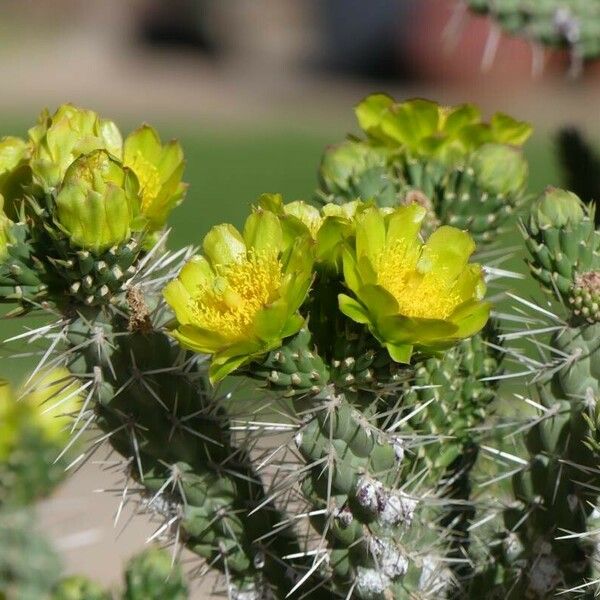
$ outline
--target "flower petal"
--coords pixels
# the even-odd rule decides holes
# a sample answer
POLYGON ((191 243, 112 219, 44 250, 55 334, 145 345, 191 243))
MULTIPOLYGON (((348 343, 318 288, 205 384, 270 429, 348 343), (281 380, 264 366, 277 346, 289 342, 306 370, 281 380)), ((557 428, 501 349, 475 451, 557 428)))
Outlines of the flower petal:
POLYGON ((246 245, 242 236, 232 224, 220 224, 212 228, 205 237, 203 243, 203 248, 204 252, 213 266, 218 265, 227 265, 233 262, 237 262, 246 255, 246 245))
POLYGON ((369 284, 361 287, 357 295, 364 305, 368 306, 369 310, 381 317, 397 314, 399 309, 397 300, 386 290, 380 286, 369 284))
POLYGON ((479 300, 483 299, 486 291, 486 287, 483 275, 483 270, 481 266, 477 264, 469 264, 458 277, 452 289, 459 297, 463 301, 471 299, 479 300))
POLYGON ((362 257, 367 257, 374 265, 378 258, 385 247, 386 235, 384 216, 378 208, 374 207, 367 209, 358 217, 356 227, 356 255, 359 262, 362 257))
POLYGON ((259 253, 275 250, 279 252, 283 249, 283 233, 281 224, 279 219, 273 212, 258 209, 247 218, 244 228, 243 238, 246 244, 247 248, 252 248, 259 253))
POLYGON ((487 302, 483 302, 467 301, 458 307, 451 316, 451 320, 457 325, 457 330, 454 335, 458 338, 467 338, 479 332, 485 325, 489 318, 491 308, 491 304, 487 302))
POLYGON ((387 224, 387 244, 399 241, 406 245, 407 251, 409 251, 420 243, 419 234, 423 221, 427 214, 427 210, 422 206, 414 202, 413 204, 401 206, 397 208, 386 218, 387 224))
POLYGON ((465 267, 470 256, 475 251, 475 244, 470 235, 466 232, 450 226, 442 226, 432 233, 424 247, 416 268, 423 273, 433 271, 449 283, 453 282, 459 275, 465 267))
POLYGON ((356 300, 344 294, 339 294, 338 299, 340 311, 345 315, 357 323, 366 324, 370 324, 370 316, 362 304, 356 300))
POLYGON ((182 325, 179 329, 175 330, 171 333, 180 343, 184 347, 199 353, 212 354, 222 347, 224 342, 222 335, 218 332, 209 330, 192 325, 182 325))
POLYGON ((279 299, 263 309, 256 315, 254 322, 254 330, 259 339, 266 341, 272 340, 280 337, 281 331, 286 323, 289 313, 289 308, 285 299, 279 299))
POLYGON ((248 356, 240 356, 232 357, 222 361, 217 361, 216 356, 211 363, 209 369, 209 380, 214 385, 222 380, 233 372, 249 360, 248 356))
POLYGON ((169 282, 163 290, 163 296, 168 304, 174 312, 178 322, 183 325, 186 325, 190 323, 190 316, 189 305, 191 297, 189 292, 179 279, 176 279, 169 282))
POLYGON ((386 347, 390 356, 395 362, 405 364, 409 364, 412 356, 413 350, 413 346, 409 344, 401 344, 387 343, 386 347))
POLYGON ((458 326, 454 323, 437 319, 432 319, 409 317, 401 315, 393 315, 378 319, 376 326, 378 334, 386 340, 396 343, 405 344, 409 343, 417 345, 426 345, 430 342, 446 338, 454 339, 458 326))

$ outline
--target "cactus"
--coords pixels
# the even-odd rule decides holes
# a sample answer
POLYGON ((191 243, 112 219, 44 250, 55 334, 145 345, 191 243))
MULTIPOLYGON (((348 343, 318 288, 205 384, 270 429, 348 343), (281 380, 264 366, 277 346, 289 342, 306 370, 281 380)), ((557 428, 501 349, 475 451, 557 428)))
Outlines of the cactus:
MULTIPOLYGON (((0 294, 20 312, 39 311, 55 320, 28 335, 48 342, 39 370, 60 367, 63 385, 59 391, 32 378, 34 396, 46 388, 45 402, 60 405, 66 390, 79 400, 70 413, 75 444, 91 426, 97 432, 89 451, 106 441, 120 458, 125 484, 123 498, 135 492, 141 508, 161 520, 155 536, 178 550, 183 545, 218 573, 230 598, 249 600, 286 597, 384 599, 550 598, 563 591, 591 593, 597 572, 594 531, 600 483, 596 472, 600 447, 599 375, 600 271, 595 212, 572 193, 552 188, 535 201, 521 223, 531 274, 553 298, 546 307, 512 294, 511 298, 535 314, 498 312, 491 321, 486 292, 506 271, 478 264, 500 252, 501 232, 525 204, 527 167, 520 150, 531 128, 500 113, 485 123, 472 105, 447 108, 425 101, 398 102, 378 94, 360 103, 356 112, 364 134, 325 151, 314 205, 268 193, 257 199, 241 232, 227 223, 211 228, 199 250, 167 251, 164 227, 169 211, 181 200, 183 158, 177 144, 162 145, 156 133, 145 125, 122 142, 115 125, 88 111, 65 106, 30 131, 29 142, 5 141, 12 154, 0 176, 5 202, 0 223, 0 294), (540 414, 512 418, 498 387, 504 368, 522 387, 518 393, 540 414), (523 365, 531 380, 510 372, 512 361, 523 365), (529 338, 537 357, 511 341, 529 338), (243 392, 223 392, 241 375, 243 392), (271 441, 268 432, 290 432, 288 440, 271 441), (75 135, 60 138, 66 122, 75 135)), ((124 598, 186 597, 186 585, 167 554, 151 551, 128 565, 124 598)), ((108 592, 77 576, 58 583, 55 598, 104 598, 108 592)))
POLYGON ((123 600, 148 600, 166 598, 170 600, 185 600, 189 597, 187 587, 181 568, 173 567, 171 557, 166 551, 156 548, 152 548, 132 558, 127 565, 125 575, 126 586, 123 596, 123 600))
MULTIPOLYGON (((478 111, 471 106, 448 108, 412 101, 398 104, 385 97, 377 96, 363 101, 356 109, 359 123, 368 137, 363 141, 350 140, 327 151, 321 165, 320 176, 322 191, 316 196, 320 201, 339 202, 357 197, 355 191, 349 196, 344 181, 356 181, 366 161, 364 155, 377 157, 380 170, 387 172, 386 181, 396 181, 397 195, 391 203, 386 197, 363 195, 362 200, 373 198, 383 206, 396 205, 416 199, 427 211, 423 227, 427 235, 442 223, 469 230, 481 247, 493 245, 516 210, 523 204, 527 165, 517 148, 531 133, 527 125, 498 114, 488 123, 481 122, 478 111), (419 110, 430 113, 429 131, 436 132, 436 142, 420 140, 417 135, 381 136, 364 114, 377 113, 382 131, 390 132, 401 131, 402 115, 419 110), (360 158, 350 170, 353 148, 360 148, 360 158)), ((450 435, 443 443, 423 444, 418 453, 432 471, 431 482, 449 501, 450 509, 441 522, 451 529, 450 556, 464 560, 468 539, 465 533, 475 509, 469 502, 471 493, 470 473, 477 457, 478 436, 472 432, 488 417, 488 407, 495 398, 502 352, 495 349, 499 346, 496 328, 489 326, 481 333, 449 350, 441 357, 431 357, 414 363, 414 374, 405 385, 407 405, 429 404, 410 421, 418 435, 428 436, 450 435), (444 478, 440 473, 440 468, 448 470, 444 478)), ((460 580, 464 577, 464 568, 460 565, 454 569, 460 580)))
POLYGON ((489 15, 493 18, 504 31, 511 35, 518 35, 547 47, 569 49, 578 60, 591 60, 600 57, 600 4, 595 0, 544 0, 521 2, 510 0, 467 0, 467 4, 474 12, 489 15))

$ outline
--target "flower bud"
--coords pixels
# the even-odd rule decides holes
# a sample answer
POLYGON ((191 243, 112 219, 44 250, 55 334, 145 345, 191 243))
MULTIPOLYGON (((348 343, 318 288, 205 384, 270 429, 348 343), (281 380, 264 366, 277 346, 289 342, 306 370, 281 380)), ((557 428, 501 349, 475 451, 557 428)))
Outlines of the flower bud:
POLYGON ((512 147, 499 144, 486 144, 475 151, 471 165, 476 174, 477 180, 482 189, 489 193, 507 195, 518 193, 525 185, 528 174, 528 166, 520 151, 512 147))
POLYGON ((135 175, 110 156, 106 151, 98 150, 76 160, 68 169, 56 199, 58 222, 60 226, 70 239, 72 245, 99 253, 124 242, 130 237, 139 215, 139 185, 135 175))
POLYGON ((347 191, 351 186, 353 178, 358 177, 371 168, 385 165, 387 151, 383 148, 370 146, 366 143, 351 140, 347 140, 341 144, 328 148, 324 155, 320 166, 319 175, 324 189, 329 192, 347 191))
POLYGON ((183 199, 187 186, 181 180, 185 164, 182 149, 179 143, 174 141, 163 145, 156 131, 148 125, 143 125, 127 137, 124 144, 124 165, 132 170, 140 182, 141 212, 148 222, 149 231, 157 231, 163 227, 170 213, 183 199))
POLYGON ((16 220, 18 215, 18 206, 14 203, 23 197, 23 187, 31 182, 31 172, 28 164, 30 153, 30 149, 25 141, 16 137, 8 136, 0 139, 0 193, 4 198, 5 204, 4 209, 7 215, 16 220))
POLYGON ((41 114, 37 125, 29 130, 29 137, 32 148, 31 167, 37 182, 46 190, 58 187, 70 165, 81 156, 101 148, 119 160, 122 156, 122 138, 117 126, 112 121, 100 119, 95 112, 66 104, 60 107, 52 117, 46 110, 41 114))
POLYGON ((549 187, 539 199, 532 210, 532 217, 536 220, 538 227, 544 229, 552 227, 557 228, 562 228, 579 224, 584 218, 584 210, 581 201, 578 196, 571 192, 557 188, 549 187))

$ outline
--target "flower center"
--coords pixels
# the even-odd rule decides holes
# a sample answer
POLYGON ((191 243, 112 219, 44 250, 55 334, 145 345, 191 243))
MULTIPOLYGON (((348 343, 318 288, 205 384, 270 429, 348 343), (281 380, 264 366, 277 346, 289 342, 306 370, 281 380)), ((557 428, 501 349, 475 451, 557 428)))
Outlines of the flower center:
POLYGON ((449 283, 444 277, 432 270, 422 273, 417 270, 417 262, 420 254, 418 250, 408 250, 406 243, 402 241, 397 241, 385 249, 379 257, 377 267, 377 283, 393 295, 398 302, 400 314, 411 317, 437 319, 447 319, 461 301, 458 295, 449 288, 449 283))
POLYGON ((200 288, 193 301, 192 309, 198 326, 218 332, 232 341, 249 336, 257 313, 275 299, 282 282, 282 266, 276 251, 256 252, 251 249, 243 259, 225 266, 215 266, 216 275, 212 285, 200 288))
POLYGON ((150 162, 144 158, 142 154, 137 152, 133 160, 125 165, 133 171, 137 177, 140 185, 141 205, 142 212, 146 213, 159 193, 161 188, 161 179, 157 168, 150 162))

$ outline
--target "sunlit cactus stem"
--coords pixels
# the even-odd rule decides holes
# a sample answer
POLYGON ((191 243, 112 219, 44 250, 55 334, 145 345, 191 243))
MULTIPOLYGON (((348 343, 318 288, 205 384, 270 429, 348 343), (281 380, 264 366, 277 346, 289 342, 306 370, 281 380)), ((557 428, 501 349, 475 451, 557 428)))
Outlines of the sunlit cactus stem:
MULTIPOLYGON (((94 420, 111 444, 124 458, 125 475, 143 486, 142 503, 147 510, 161 516, 169 536, 205 559, 225 575, 230 594, 243 593, 258 598, 271 586, 281 591, 290 589, 289 579, 280 564, 281 557, 299 550, 292 537, 281 531, 278 537, 263 543, 257 541, 270 532, 281 516, 268 504, 263 508, 260 519, 247 519, 247 513, 266 501, 261 482, 253 470, 245 450, 234 446, 226 416, 215 402, 208 388, 203 367, 177 348, 169 337, 155 328, 149 313, 141 320, 135 313, 129 321, 117 313, 101 312, 87 313, 68 323, 67 337, 77 351, 69 360, 69 369, 84 383, 91 382, 94 398, 94 420), (133 323, 143 324, 139 331, 129 329, 133 323)), ((131 306, 143 310, 143 301, 139 298, 131 306)))

